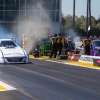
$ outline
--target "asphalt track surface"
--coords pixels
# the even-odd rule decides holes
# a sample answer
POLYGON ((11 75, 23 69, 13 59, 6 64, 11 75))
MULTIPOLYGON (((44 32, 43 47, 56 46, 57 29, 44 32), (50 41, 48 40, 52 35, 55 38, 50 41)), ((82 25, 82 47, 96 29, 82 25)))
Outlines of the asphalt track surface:
POLYGON ((83 67, 76 66, 59 63, 48 61, 41 60, 35 59, 30 59, 30 63, 28 64, 12 64, 0 65, 0 81, 4 82, 13 87, 17 89, 16 90, 0 91, 0 100, 100 100, 100 70, 83 67))

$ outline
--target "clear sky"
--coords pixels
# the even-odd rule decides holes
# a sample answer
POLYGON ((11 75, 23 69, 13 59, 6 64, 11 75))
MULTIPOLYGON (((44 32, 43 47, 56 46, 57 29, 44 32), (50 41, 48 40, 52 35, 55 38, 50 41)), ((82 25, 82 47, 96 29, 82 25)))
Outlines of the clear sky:
MULTIPOLYGON (((75 15, 79 17, 82 15, 86 16, 87 0, 76 0, 76 10, 75 15)), ((69 15, 73 15, 73 0, 62 0, 62 11, 64 15, 71 14, 69 15)), ((99 18, 100 14, 100 0, 91 0, 91 15, 95 17, 97 20, 99 18)))

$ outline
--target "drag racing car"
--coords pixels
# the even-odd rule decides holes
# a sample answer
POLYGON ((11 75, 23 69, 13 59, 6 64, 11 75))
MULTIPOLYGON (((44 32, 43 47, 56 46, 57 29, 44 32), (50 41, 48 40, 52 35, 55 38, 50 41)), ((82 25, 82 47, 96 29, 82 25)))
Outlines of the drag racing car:
POLYGON ((100 56, 100 40, 93 40, 92 44, 91 53, 92 56, 100 56))
POLYGON ((25 50, 19 46, 11 39, 0 39, 0 63, 28 63, 29 61, 28 55, 27 54, 25 50))

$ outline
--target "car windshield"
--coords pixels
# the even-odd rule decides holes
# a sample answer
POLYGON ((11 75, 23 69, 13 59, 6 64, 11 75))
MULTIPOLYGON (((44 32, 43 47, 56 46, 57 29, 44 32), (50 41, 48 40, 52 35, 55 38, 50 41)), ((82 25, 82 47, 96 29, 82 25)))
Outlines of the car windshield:
POLYGON ((95 41, 94 44, 96 46, 100 46, 100 41, 95 41))
POLYGON ((0 46, 1 47, 16 47, 17 45, 12 41, 1 41, 0 46))

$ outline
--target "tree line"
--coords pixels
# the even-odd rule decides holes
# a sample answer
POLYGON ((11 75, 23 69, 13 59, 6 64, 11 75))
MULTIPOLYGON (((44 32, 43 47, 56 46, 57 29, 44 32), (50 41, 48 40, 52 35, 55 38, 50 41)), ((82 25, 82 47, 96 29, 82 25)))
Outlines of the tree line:
MULTIPOLYGON (((75 16, 75 27, 74 31, 76 32, 78 36, 87 36, 86 27, 86 17, 82 15, 83 16, 79 17, 75 16)), ((100 36, 100 16, 97 20, 94 16, 91 16, 91 20, 92 26, 91 30, 88 30, 88 36, 92 36, 90 35, 95 36, 100 36)), ((67 16, 62 15, 62 31, 64 35, 67 34, 68 31, 72 29, 73 20, 73 16, 71 15, 65 15, 67 16)), ((89 17, 88 19, 88 24, 89 22, 89 17)))

